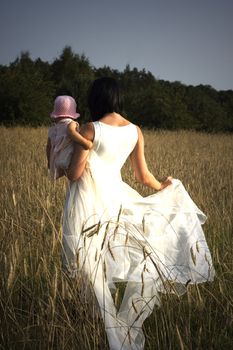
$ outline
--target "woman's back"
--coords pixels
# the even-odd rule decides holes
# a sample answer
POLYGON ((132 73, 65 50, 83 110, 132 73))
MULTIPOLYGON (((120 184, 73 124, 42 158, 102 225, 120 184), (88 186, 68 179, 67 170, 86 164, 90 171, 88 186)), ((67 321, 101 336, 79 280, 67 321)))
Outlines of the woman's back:
POLYGON ((120 172, 123 165, 130 154, 133 150, 137 142, 138 135, 137 132, 137 127, 133 124, 129 124, 122 126, 115 126, 111 125, 98 121, 93 123, 95 135, 93 145, 93 150, 90 155, 88 163, 90 168, 94 170, 95 169, 103 173, 103 177, 110 173, 114 176, 114 172, 120 172), (98 169, 95 168, 98 166, 98 169))

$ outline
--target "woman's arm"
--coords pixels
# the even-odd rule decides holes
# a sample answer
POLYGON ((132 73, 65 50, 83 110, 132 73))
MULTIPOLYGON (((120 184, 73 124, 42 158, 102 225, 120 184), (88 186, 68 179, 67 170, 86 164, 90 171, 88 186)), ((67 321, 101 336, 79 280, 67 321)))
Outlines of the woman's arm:
POLYGON ((143 135, 139 127, 137 127, 138 133, 138 140, 136 145, 133 151, 130 156, 131 163, 135 174, 136 180, 141 183, 145 185, 158 191, 163 189, 172 183, 172 177, 168 177, 164 182, 160 183, 153 175, 149 170, 145 159, 144 150, 144 140, 143 135))
POLYGON ((72 121, 73 122, 70 122, 67 128, 67 132, 71 139, 81 145, 84 149, 88 150, 88 149, 92 148, 92 142, 84 137, 78 132, 77 128, 78 124, 76 122, 72 121))
MULTIPOLYGON (((78 180, 81 176, 85 168, 87 159, 89 154, 89 150, 85 150, 82 146, 77 143, 75 143, 74 147, 74 151, 72 156, 70 165, 68 170, 67 171, 67 176, 69 180, 73 181, 78 180)), ((87 123, 82 126, 80 130, 80 134, 86 139, 92 142, 94 138, 94 128, 92 123, 87 123)))

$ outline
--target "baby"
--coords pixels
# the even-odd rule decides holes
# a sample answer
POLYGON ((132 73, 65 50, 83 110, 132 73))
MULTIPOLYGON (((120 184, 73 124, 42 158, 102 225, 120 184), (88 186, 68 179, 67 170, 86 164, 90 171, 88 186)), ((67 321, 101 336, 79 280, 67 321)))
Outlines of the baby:
POLYGON ((48 129, 48 138, 46 150, 48 163, 48 167, 52 179, 57 179, 62 176, 68 168, 70 163, 74 145, 73 142, 76 142, 80 145, 85 149, 90 149, 92 146, 92 142, 86 139, 78 132, 79 126, 77 122, 73 121, 79 117, 80 117, 80 113, 76 113, 76 102, 71 96, 64 95, 56 97, 54 104, 54 109, 51 115, 52 120, 53 118, 54 124, 48 129))

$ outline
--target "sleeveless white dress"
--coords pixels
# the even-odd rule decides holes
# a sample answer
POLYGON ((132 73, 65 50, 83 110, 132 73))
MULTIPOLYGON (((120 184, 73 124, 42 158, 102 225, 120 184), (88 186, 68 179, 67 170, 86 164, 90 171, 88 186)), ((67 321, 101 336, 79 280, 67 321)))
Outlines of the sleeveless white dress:
POLYGON ((63 237, 63 261, 64 265, 71 275, 80 270, 87 276, 92 285, 99 304, 104 322, 109 344, 111 350, 143 350, 145 340, 142 330, 143 321, 152 313, 154 304, 160 305, 159 293, 171 293, 182 294, 188 285, 212 280, 214 276, 214 270, 210 254, 201 225, 205 222, 206 217, 194 203, 179 180, 174 179, 172 184, 163 190, 147 197, 143 197, 128 185, 121 180, 121 169, 127 158, 135 147, 138 137, 136 125, 131 124, 119 127, 108 125, 98 121, 93 123, 95 131, 94 144, 93 148, 90 152, 85 171, 78 181, 71 182, 67 194, 64 212, 63 237), (116 308, 113 297, 115 282, 126 281, 126 287, 120 308, 116 308))

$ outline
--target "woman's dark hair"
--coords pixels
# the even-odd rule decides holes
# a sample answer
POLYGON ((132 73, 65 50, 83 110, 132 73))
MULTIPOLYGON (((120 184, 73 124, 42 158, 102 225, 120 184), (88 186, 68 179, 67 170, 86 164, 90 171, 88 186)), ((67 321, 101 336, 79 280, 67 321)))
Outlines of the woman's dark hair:
POLYGON ((114 79, 109 77, 104 77, 95 80, 92 84, 89 91, 88 100, 88 105, 90 112, 92 120, 96 121, 103 117, 105 114, 114 112, 118 113, 122 113, 122 105, 123 103, 122 96, 118 82, 114 79))

